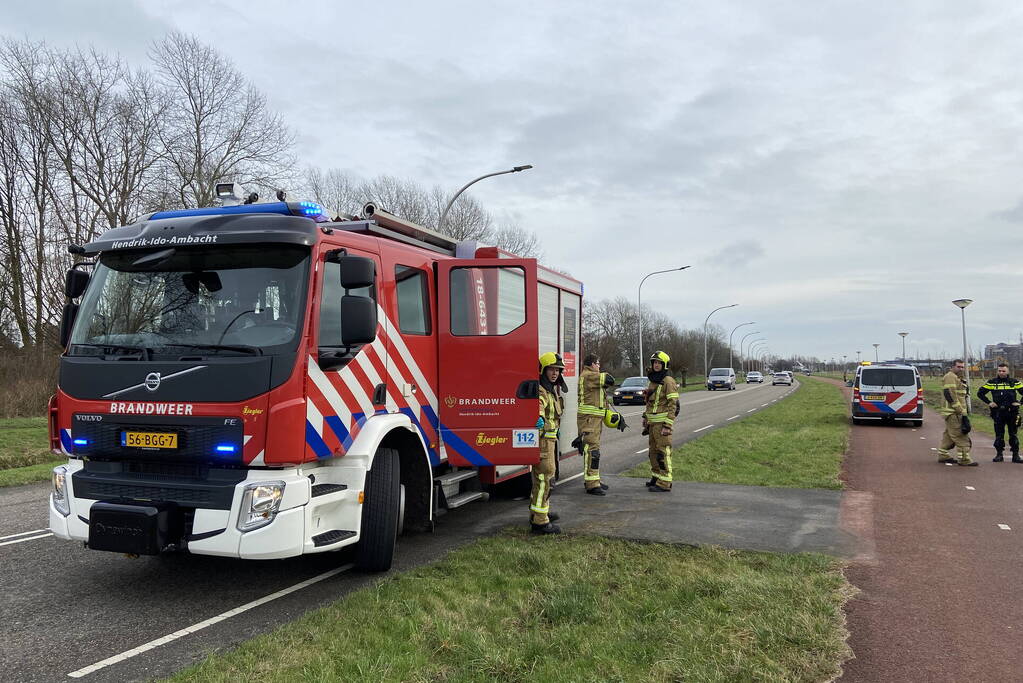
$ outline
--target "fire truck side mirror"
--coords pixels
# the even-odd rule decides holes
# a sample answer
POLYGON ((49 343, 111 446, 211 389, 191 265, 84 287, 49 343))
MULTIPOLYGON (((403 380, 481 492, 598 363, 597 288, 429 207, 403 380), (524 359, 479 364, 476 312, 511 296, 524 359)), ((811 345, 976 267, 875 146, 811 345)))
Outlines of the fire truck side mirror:
POLYGON ((342 344, 349 346, 371 343, 376 339, 377 323, 377 308, 376 303, 373 299, 363 296, 345 295, 341 297, 342 344))
POLYGON ((72 268, 67 271, 65 282, 65 293, 67 297, 72 299, 80 297, 85 291, 90 279, 90 274, 76 268, 72 268))
POLYGON ((519 385, 516 392, 516 397, 519 399, 537 399, 539 396, 539 380, 524 380, 519 385))
POLYGON ((62 348, 66 348, 70 338, 72 329, 79 310, 79 305, 71 302, 69 302, 64 305, 61 318, 59 331, 60 339, 60 344, 62 348))
POLYGON ((369 287, 375 285, 375 263, 371 258, 344 255, 339 257, 341 287, 347 290, 369 287))

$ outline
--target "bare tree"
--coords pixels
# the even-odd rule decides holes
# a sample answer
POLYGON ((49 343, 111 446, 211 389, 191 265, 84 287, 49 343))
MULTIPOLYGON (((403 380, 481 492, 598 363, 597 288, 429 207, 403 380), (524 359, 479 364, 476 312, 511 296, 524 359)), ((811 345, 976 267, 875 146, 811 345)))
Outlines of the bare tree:
POLYGON ((163 141, 172 176, 170 187, 183 207, 208 206, 214 204, 214 184, 223 181, 235 181, 266 189, 283 186, 292 176, 294 138, 279 115, 269 109, 264 95, 248 82, 232 62, 194 37, 174 31, 152 47, 150 55, 169 102, 163 141))
POLYGON ((358 215, 364 206, 365 198, 360 188, 360 181, 353 175, 340 169, 329 169, 325 171, 314 167, 310 167, 305 170, 304 179, 305 185, 312 198, 327 209, 333 216, 352 215, 358 215))

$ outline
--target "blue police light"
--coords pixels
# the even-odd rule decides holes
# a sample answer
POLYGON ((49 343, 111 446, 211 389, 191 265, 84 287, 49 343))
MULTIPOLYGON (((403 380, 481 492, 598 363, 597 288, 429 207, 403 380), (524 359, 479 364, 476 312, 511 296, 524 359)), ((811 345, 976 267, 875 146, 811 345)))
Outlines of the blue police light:
POLYGON ((324 212, 323 208, 315 202, 302 200, 304 201, 297 202, 298 208, 297 210, 300 215, 310 217, 322 215, 324 212))
POLYGON ((87 439, 83 439, 79 438, 80 439, 75 439, 73 440, 73 444, 77 446, 86 446, 90 443, 87 439))
POLYGON ((234 453, 237 449, 236 445, 232 444, 220 444, 215 447, 216 452, 229 453, 234 453))
POLYGON ((222 215, 271 214, 306 217, 319 222, 329 220, 322 206, 312 201, 303 200, 298 202, 275 202, 255 204, 246 204, 218 207, 211 207, 155 212, 147 220, 157 220, 175 218, 222 215))

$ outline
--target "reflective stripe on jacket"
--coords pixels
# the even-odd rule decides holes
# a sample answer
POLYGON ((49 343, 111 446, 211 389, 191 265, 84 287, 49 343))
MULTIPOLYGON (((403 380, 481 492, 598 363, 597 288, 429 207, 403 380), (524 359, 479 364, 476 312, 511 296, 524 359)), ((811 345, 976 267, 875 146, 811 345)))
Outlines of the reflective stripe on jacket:
POLYGON ((649 424, 662 423, 673 424, 675 417, 675 412, 679 394, 678 394, 676 381, 670 376, 666 376, 662 383, 651 382, 648 388, 644 417, 649 424))
POLYGON ((579 377, 578 396, 578 415, 582 416, 587 415, 603 417, 606 409, 606 402, 605 387, 606 373, 599 372, 584 368, 579 377))
POLYGON ((560 425, 560 419, 564 409, 564 400, 559 394, 553 394, 541 386, 539 390, 539 417, 544 418, 544 426, 540 431, 540 438, 556 439, 560 425))
POLYGON ((938 408, 937 412, 946 416, 959 412, 965 412, 967 389, 964 381, 956 374, 950 371, 944 375, 942 379, 943 399, 942 406, 938 408), (948 401, 951 394, 952 400, 948 401))
POLYGON ((1012 407, 1011 403, 1020 402, 1020 398, 1023 394, 1023 382, 1011 377, 1001 378, 997 376, 988 380, 977 392, 977 397, 986 404, 992 402, 1001 407, 1012 407))

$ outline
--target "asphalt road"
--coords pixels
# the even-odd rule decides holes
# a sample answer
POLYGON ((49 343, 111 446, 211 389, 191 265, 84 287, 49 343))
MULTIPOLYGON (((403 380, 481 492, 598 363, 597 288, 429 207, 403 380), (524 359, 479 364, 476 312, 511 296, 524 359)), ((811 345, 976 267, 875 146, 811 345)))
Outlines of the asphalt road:
MULTIPOLYGON (((170 674, 195 662, 210 651, 228 648, 373 582, 378 577, 348 570, 348 554, 342 552, 272 561, 246 561, 190 555, 132 558, 84 549, 78 544, 56 540, 46 531, 48 484, 0 489, 0 669, 3 680, 54 681, 81 678, 91 681, 145 680, 170 674)), ((497 529, 520 508, 524 524, 527 515, 525 502, 498 498, 469 505, 441 517, 434 533, 402 536, 394 569, 399 572, 437 559, 450 550, 497 529)), ((675 445, 734 422, 777 401, 792 390, 787 386, 740 385, 736 391, 683 393, 681 416, 675 427, 675 445)), ((620 407, 631 427, 626 433, 607 430, 602 443, 602 470, 614 474, 646 459, 646 438, 640 435, 641 406, 620 407)), ((561 486, 581 486, 581 458, 574 457, 561 462, 561 486)))

